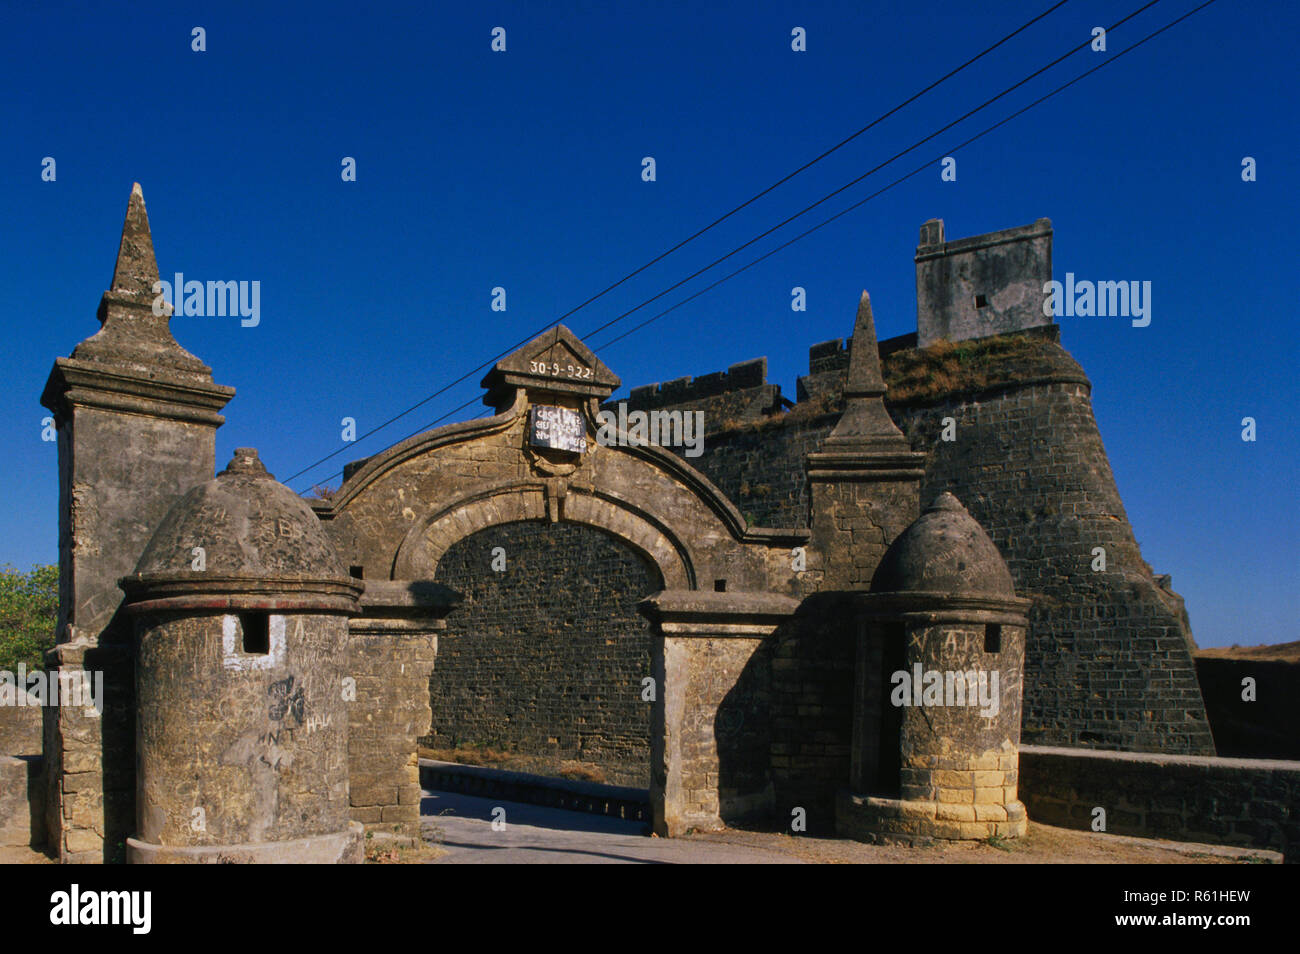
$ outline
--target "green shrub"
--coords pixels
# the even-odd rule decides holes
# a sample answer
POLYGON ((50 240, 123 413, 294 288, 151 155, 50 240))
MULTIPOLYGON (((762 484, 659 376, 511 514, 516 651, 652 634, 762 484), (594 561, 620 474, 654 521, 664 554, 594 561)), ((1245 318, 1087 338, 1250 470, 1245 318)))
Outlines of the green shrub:
POLYGON ((15 672, 21 662, 30 671, 44 668, 44 652, 54 645, 58 608, 58 567, 54 565, 36 565, 26 573, 6 564, 0 567, 0 671, 15 672))

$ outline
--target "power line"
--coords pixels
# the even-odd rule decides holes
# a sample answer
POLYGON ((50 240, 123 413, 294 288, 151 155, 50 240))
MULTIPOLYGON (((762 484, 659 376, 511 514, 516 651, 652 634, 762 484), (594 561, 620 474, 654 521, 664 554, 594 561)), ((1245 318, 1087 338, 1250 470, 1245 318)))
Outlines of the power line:
POLYGON ((631 272, 558 318, 555 323, 562 321, 621 285, 713 228, 854 140, 957 74, 1064 5, 1068 0, 1060 0, 1056 4, 997 41, 992 45, 831 147, 766 188, 635 270, 631 272))
MULTIPOLYGON (((932 167, 940 156, 930 160, 878 190, 785 242, 652 317, 604 343, 592 351, 599 352, 754 266, 794 243, 819 230, 901 183, 932 167)), ((951 154, 972 143, 1101 69, 1215 2, 1215 0, 1205 2, 1095 66, 947 151, 943 154, 951 154)))
MULTIPOLYGON (((1013 85, 1003 90, 961 116, 807 206, 661 292, 587 333, 586 337, 599 333, 709 270, 857 184, 897 160, 969 118, 1058 64, 1093 42, 1091 37, 1013 85)), ((1151 0, 1106 29, 1109 33, 1161 0, 1151 0)))
MULTIPOLYGON (((765 253, 752 261, 690 295, 668 308, 604 343, 593 350, 599 352, 648 325, 742 273, 787 247, 828 225, 880 195, 907 180, 932 167, 940 156, 923 163, 904 175, 894 180, 887 185, 765 253)), ((1051 91, 1012 113, 1006 117, 953 147, 944 151, 944 154, 951 154, 967 146, 1008 123, 1019 116, 1079 82, 1081 80, 1116 61, 1121 57, 1137 48, 1215 2, 1215 0, 1206 0, 1203 3, 1091 68, 1051 91)), ((403 438, 403 441, 430 429, 448 417, 474 404, 480 399, 476 396, 403 438)), ((1153 0, 1108 28, 1108 32, 1150 7, 1159 0, 1153 0)), ((967 114, 963 119, 968 117, 1012 89, 1024 84, 1024 80, 967 114)), ((632 312, 628 312, 590 332, 588 336, 609 327, 632 312)), ((705 271, 751 244, 752 240, 694 275, 705 271)), ((824 198, 787 220, 785 224, 824 202, 824 198)), ((639 305, 633 312, 666 293, 666 291, 639 305)), ((911 147, 888 161, 891 162, 915 147, 911 147)), ((1079 48, 1091 44, 1091 39, 1070 52, 1076 52, 1079 48)), ((829 198, 845 189, 841 188, 825 197, 829 198)), ((850 185, 862 180, 866 175, 856 178, 850 185)), ((921 141, 918 145, 935 137, 932 135, 921 141)), ((1040 69, 1030 77, 1037 75, 1044 71, 1040 69)), ((1061 57, 1048 66, 1054 65, 1060 61, 1061 57)), ((952 123, 947 126, 941 132, 956 124, 952 123)), ((337 471, 329 476, 335 476, 341 472, 337 471)), ((773 229, 765 232, 764 236, 771 233, 773 229)))
MULTIPOLYGON (((1004 44, 1061 7, 1070 0, 1059 0, 1054 5, 1006 35, 984 50, 782 178, 599 292, 482 364, 356 438, 351 444, 364 440, 432 400, 446 391, 490 366, 556 324, 592 303, 699 237, 849 143, 1004 44)), ((288 483, 348 449, 345 445, 285 479, 288 483)))

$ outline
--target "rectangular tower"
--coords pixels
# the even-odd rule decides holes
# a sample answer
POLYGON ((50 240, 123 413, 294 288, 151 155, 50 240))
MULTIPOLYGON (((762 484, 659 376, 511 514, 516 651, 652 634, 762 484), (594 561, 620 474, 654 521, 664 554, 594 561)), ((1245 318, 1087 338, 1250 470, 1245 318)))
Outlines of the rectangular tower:
POLYGON ((1018 331, 1027 328, 1052 324, 1052 318, 1044 315, 1045 285, 1052 277, 1052 228, 1050 220, 1043 217, 1032 224, 953 241, 945 242, 943 219, 931 219, 922 226, 915 258, 917 299, 918 346, 923 348, 940 339, 956 341, 1018 331))

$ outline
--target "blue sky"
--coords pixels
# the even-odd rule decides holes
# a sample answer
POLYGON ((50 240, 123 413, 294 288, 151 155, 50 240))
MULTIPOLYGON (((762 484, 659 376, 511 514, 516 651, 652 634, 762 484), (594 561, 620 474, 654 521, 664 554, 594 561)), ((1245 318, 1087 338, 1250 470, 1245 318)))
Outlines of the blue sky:
MULTIPOLYGON (((261 281, 261 324, 246 329, 234 318, 174 318, 175 337, 239 391, 216 438, 218 463, 251 444, 281 479, 340 446, 341 418, 353 416, 362 432, 496 355, 865 124, 1049 6, 1053 2, 913 3, 580 3, 439 5, 46 4, 0 8, 0 159, 7 227, 0 231, 0 262, 10 334, 0 359, 3 384, 0 561, 23 566, 57 559, 56 445, 41 440, 39 395, 52 362, 96 330, 95 307, 108 285, 131 183, 142 182, 163 276, 261 281), (342 157, 357 159, 357 182, 341 181, 342 157), (494 286, 507 289, 507 312, 489 309, 494 286), (641 181, 642 157, 656 158, 657 181, 641 181), (807 52, 791 51, 792 28, 807 30, 807 52), (206 52, 191 51, 192 27, 206 29, 206 52), (506 28, 506 52, 489 49, 495 26, 506 28), (57 160, 55 182, 40 179, 45 156, 57 160)), ((914 251, 921 222, 941 216, 951 238, 1052 218, 1056 277, 1152 281, 1152 324, 1143 329, 1117 318, 1062 318, 1062 341, 1090 375, 1101 433, 1145 558, 1184 595, 1201 645, 1293 641, 1300 599, 1300 509, 1297 505, 1296 260, 1296 4, 1223 0, 956 154, 957 182, 941 182, 937 162, 951 147, 1197 5, 1193 0, 1163 0, 1108 35, 1106 54, 1086 50, 727 264, 587 342, 595 346, 920 164, 931 168, 599 354, 628 386, 709 372, 760 355, 790 398, 812 343, 850 334, 859 291, 869 289, 882 338, 915 330, 914 251), (790 288, 807 288, 808 312, 790 311, 790 288), (1258 181, 1241 181, 1242 157, 1257 159, 1258 181), (1257 418, 1258 441, 1240 440, 1244 416, 1257 418)), ((1142 4, 1072 0, 1036 26, 695 242, 565 322, 582 336, 982 102, 1142 4)), ((293 484, 336 483, 342 462, 382 449, 478 394, 479 374, 293 484)))

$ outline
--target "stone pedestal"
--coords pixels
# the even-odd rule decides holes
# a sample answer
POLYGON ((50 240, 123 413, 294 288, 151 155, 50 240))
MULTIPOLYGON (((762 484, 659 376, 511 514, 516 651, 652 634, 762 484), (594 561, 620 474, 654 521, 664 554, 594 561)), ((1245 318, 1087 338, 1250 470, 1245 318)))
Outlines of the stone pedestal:
POLYGON ((678 836, 691 829, 717 830, 732 822, 771 815, 773 794, 770 770, 770 667, 765 655, 765 639, 798 608, 797 600, 774 594, 665 591, 644 600, 638 608, 654 623, 652 669, 656 690, 651 742, 651 800, 654 832, 663 836, 678 836))
POLYGON ((349 735, 350 815, 368 831, 387 832, 408 843, 418 843, 420 828, 420 786, 418 764, 418 739, 428 731, 431 720, 429 682, 437 654, 437 634, 445 628, 445 616, 456 602, 456 593, 429 581, 368 581, 361 605, 363 615, 349 620, 348 674, 353 680, 355 695, 349 703, 349 735))
POLYGON ((811 507, 812 543, 825 570, 823 590, 864 590, 887 547, 916 517, 925 454, 914 452, 889 415, 883 401, 885 390, 869 296, 863 292, 856 320, 845 390, 845 409, 839 422, 818 451, 806 459, 811 507))
POLYGON ((56 646, 46 665, 73 679, 84 670, 104 673, 107 712, 103 721, 48 708, 45 729, 50 846, 64 862, 122 860, 124 839, 131 829, 134 759, 130 732, 121 727, 131 716, 130 627, 122 622, 118 579, 132 571, 154 529, 181 494, 213 476, 215 430, 225 419, 218 413, 234 395, 234 389, 214 384, 210 369, 178 344, 169 330, 170 305, 154 310, 158 272, 142 193, 137 183, 130 197, 110 290, 105 291, 98 310, 99 330, 54 364, 40 401, 52 411, 58 434, 60 604, 56 646))

